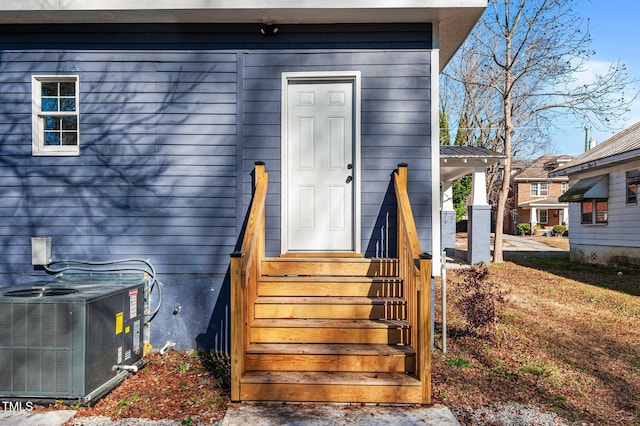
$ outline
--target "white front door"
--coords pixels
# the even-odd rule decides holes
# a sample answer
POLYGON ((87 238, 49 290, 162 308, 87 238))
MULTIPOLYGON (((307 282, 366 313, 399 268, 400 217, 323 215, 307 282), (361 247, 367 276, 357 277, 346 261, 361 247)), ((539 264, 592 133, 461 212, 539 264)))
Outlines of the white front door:
POLYGON ((354 81, 328 80, 291 80, 286 83, 285 132, 285 155, 283 191, 283 200, 286 205, 283 210, 286 244, 286 252, 351 252, 356 250, 355 242, 354 197, 356 185, 354 150, 355 133, 354 128, 354 81))

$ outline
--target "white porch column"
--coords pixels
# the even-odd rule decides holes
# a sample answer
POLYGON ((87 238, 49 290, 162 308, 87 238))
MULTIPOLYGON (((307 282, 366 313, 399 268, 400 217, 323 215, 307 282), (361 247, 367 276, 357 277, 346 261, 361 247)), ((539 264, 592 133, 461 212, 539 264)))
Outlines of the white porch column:
POLYGON ((532 234, 534 231, 534 229, 538 222, 537 221, 537 210, 535 207, 531 207, 530 220, 532 234))
POLYGON ((446 182, 442 182, 442 211, 454 211, 452 188, 452 184, 451 180, 446 182))
POLYGON ((568 229, 569 223, 569 208, 567 207, 566 206, 563 210, 563 223, 568 229))
POLYGON ((471 204, 468 208, 468 262, 472 264, 483 263, 488 264, 491 260, 490 235, 491 231, 491 207, 487 204, 486 189, 486 180, 485 176, 486 164, 481 167, 475 167, 472 177, 472 193, 471 204))
POLYGON ((480 168, 475 168, 472 177, 472 194, 471 205, 477 206, 480 205, 487 205, 486 186, 486 180, 485 167, 480 168))
POLYGON ((455 248, 456 232, 456 215, 453 203, 452 185, 453 181, 442 182, 441 207, 441 245, 442 249, 451 249, 455 248))

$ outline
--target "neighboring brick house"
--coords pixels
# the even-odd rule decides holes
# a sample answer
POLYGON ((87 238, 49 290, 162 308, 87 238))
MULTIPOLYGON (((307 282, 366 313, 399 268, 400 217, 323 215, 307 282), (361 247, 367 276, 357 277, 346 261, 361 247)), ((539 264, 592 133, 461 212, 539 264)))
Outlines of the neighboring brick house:
POLYGON ((505 222, 504 233, 517 233, 517 225, 521 223, 530 223, 532 228, 550 229, 555 225, 561 224, 568 227, 568 203, 560 203, 557 198, 569 189, 569 179, 565 176, 550 178, 549 173, 571 161, 573 157, 566 155, 557 156, 553 155, 544 155, 529 163, 521 162, 514 162, 512 181, 512 195, 507 206, 510 217, 505 222))

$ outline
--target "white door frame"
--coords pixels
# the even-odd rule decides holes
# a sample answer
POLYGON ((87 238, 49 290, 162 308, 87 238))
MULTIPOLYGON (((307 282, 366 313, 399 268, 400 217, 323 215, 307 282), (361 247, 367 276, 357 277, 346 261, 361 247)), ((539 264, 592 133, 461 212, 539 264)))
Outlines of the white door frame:
POLYGON ((354 163, 353 170, 354 195, 353 216, 353 253, 361 253, 361 169, 360 165, 361 151, 361 75, 359 71, 330 71, 328 72, 288 72, 282 73, 281 99, 281 153, 282 159, 281 168, 281 253, 288 253, 287 240, 287 207, 288 195, 287 191, 288 173, 287 160, 288 144, 288 125, 287 121, 288 109, 288 87, 290 82, 298 81, 329 82, 349 82, 353 83, 354 93, 353 100, 354 104, 353 111, 353 159, 354 163))

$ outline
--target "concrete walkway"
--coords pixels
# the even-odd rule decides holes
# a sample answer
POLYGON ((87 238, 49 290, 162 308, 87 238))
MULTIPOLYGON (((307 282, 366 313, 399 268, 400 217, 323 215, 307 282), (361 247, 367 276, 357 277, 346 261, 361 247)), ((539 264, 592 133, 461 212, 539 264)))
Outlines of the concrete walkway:
POLYGON ((0 411, 0 425, 40 426, 61 426, 71 420, 75 415, 77 411, 71 410, 47 411, 28 411, 22 410, 20 411, 0 411))
MULTIPOLYGON (((544 257, 555 257, 567 255, 570 250, 550 246, 539 241, 535 237, 503 234, 503 257, 507 260, 511 260, 515 258, 525 258, 529 256, 544 257)), ((467 255, 467 250, 460 248, 446 250, 452 256, 447 258, 447 269, 456 269, 470 267, 466 261, 467 255)), ((493 249, 493 240, 492 243, 491 249, 493 249)))
POLYGON ((567 253, 568 251, 564 249, 553 247, 537 241, 532 237, 527 237, 505 234, 503 234, 503 241, 512 247, 504 247, 502 251, 521 251, 560 252, 567 253))
POLYGON ((536 257, 552 258, 555 257, 568 255, 569 251, 565 249, 550 246, 542 243, 535 240, 535 237, 527 237, 503 234, 503 239, 505 243, 503 249, 503 256, 505 260, 511 260, 519 258, 536 257))
POLYGON ((245 425, 258 426, 278 426, 282 425, 299 426, 418 426, 456 426, 460 425, 453 413, 446 406, 436 405, 426 407, 397 405, 391 406, 358 405, 342 404, 301 404, 291 403, 257 404, 245 403, 243 404, 230 404, 221 426, 229 426, 245 425))

